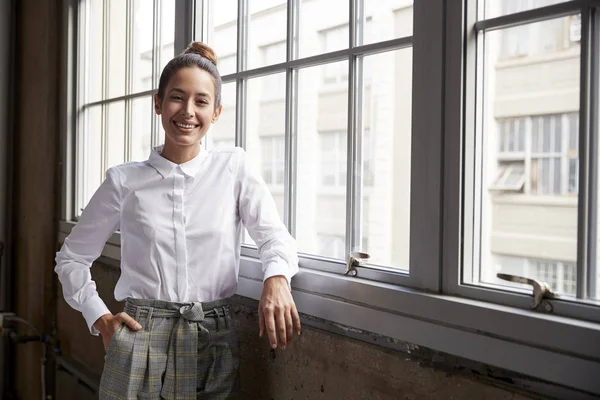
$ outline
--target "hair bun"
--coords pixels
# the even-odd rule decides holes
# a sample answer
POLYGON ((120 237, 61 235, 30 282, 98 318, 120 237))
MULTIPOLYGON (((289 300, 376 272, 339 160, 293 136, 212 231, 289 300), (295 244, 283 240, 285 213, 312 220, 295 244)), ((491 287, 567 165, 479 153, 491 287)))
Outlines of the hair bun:
POLYGON ((196 54, 201 56, 207 59, 211 62, 216 66, 217 64, 217 57, 213 49, 205 44, 199 41, 195 41, 190 43, 183 53, 184 54, 196 54))

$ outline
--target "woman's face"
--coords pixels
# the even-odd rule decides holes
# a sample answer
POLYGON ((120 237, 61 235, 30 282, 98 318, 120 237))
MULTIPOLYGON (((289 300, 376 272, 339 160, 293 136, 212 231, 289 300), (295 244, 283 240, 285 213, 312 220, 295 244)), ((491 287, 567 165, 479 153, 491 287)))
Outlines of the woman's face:
POLYGON ((166 88, 162 101, 158 100, 158 95, 154 96, 156 113, 161 116, 162 125, 165 131, 165 140, 179 147, 191 146, 200 142, 210 127, 219 117, 222 109, 221 105, 215 108, 215 87, 211 73, 196 67, 186 67, 178 70, 171 78, 166 88))

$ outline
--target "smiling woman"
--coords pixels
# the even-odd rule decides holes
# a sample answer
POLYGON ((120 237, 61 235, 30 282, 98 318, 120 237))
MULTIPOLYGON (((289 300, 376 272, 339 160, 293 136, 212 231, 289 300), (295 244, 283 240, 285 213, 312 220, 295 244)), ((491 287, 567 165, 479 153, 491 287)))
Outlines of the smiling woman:
POLYGON ((298 270, 296 244, 279 217, 275 204, 263 180, 250 168, 245 152, 240 148, 206 151, 200 143, 221 114, 221 81, 214 52, 202 43, 192 43, 184 53, 172 59, 164 69, 154 101, 165 132, 165 143, 152 151, 147 161, 121 164, 108 169, 105 180, 90 200, 79 220, 56 257, 56 270, 62 283, 65 300, 84 315, 92 334, 101 334, 107 354, 99 390, 101 399, 215 396, 225 399, 235 398, 238 389, 239 345, 226 301, 236 293, 240 258, 242 224, 259 248, 264 270, 264 289, 259 308, 259 328, 261 336, 267 332, 272 347, 285 349, 295 332, 300 333, 300 321, 290 290, 290 279, 298 270), (125 302, 124 311, 113 316, 99 296, 89 270, 110 236, 118 228, 121 235, 121 274, 115 289, 115 299, 125 302))

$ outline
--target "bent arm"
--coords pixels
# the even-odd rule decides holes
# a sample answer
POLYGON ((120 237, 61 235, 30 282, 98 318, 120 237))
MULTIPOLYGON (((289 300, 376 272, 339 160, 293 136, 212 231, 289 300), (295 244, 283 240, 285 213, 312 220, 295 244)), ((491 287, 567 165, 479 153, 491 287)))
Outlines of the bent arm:
POLYGON ((121 188, 119 171, 112 168, 107 171, 105 180, 92 197, 83 212, 79 220, 56 255, 56 265, 55 270, 62 285, 64 298, 69 305, 82 313, 92 334, 97 335, 98 331, 93 326, 94 322, 103 315, 110 312, 98 294, 95 283, 92 279, 90 269, 92 264, 100 255, 106 242, 113 232, 119 228, 121 201, 121 188))

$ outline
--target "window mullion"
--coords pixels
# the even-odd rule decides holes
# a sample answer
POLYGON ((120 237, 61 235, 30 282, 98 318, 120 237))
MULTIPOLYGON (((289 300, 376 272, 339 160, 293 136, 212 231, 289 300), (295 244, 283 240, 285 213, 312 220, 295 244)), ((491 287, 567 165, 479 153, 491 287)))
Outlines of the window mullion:
MULTIPOLYGON (((357 159, 357 110, 356 97, 358 80, 357 77, 357 55, 350 54, 348 61, 348 95, 347 130, 347 144, 346 191, 346 241, 345 252, 347 256, 357 243, 355 238, 357 234, 360 239, 360 224, 357 223, 357 202, 360 202, 357 191, 357 175, 355 171, 357 159)), ((356 20, 359 9, 358 0, 349 0, 349 49, 356 47, 356 20)))
MULTIPOLYGON (((160 36, 158 20, 159 6, 160 6, 159 1, 161 0, 153 0, 153 22, 152 53, 152 88, 157 88, 158 84, 158 78, 157 73, 159 61, 158 56, 157 48, 159 41, 158 39, 160 36)), ((151 139, 152 147, 158 145, 158 119, 154 113, 152 114, 151 129, 151 139)))
MULTIPOLYGON (((237 72, 244 71, 247 65, 248 21, 249 21, 248 10, 248 0, 238 0, 238 18, 237 22, 238 26, 237 39, 237 72)), ((236 146, 246 148, 245 116, 246 110, 246 88, 247 80, 239 77, 236 80, 236 132, 236 146)))
MULTIPOLYGON (((103 2, 103 33, 102 58, 103 62, 102 73, 102 86, 103 94, 102 99, 105 100, 108 98, 108 83, 109 51, 110 42, 109 41, 110 7, 110 1, 103 2)), ((108 106, 106 102, 102 106, 102 114, 101 133, 102 137, 101 142, 101 173, 107 169, 108 161, 108 134, 107 130, 108 124, 108 106)), ((101 181, 104 176, 100 176, 101 181)))
MULTIPOLYGON (((132 60, 133 48, 134 6, 133 2, 127 2, 126 9, 126 19, 127 23, 126 32, 126 56, 125 65, 126 69, 125 80, 125 95, 129 95, 132 91, 133 87, 133 75, 132 60)), ((127 162, 131 161, 132 157, 132 107, 133 101, 130 99, 125 100, 125 133, 124 160, 127 162)))
POLYGON ((590 24, 591 16, 589 7, 583 7, 581 11, 581 42, 580 87, 580 126, 579 161, 580 165, 579 178, 580 183, 578 201, 579 201, 578 214, 577 255, 577 289, 576 294, 578 299, 584 299, 588 298, 587 287, 587 272, 589 264, 593 266, 596 246, 594 242, 596 235, 594 231, 596 215, 595 204, 595 189, 598 185, 592 180, 595 175, 593 169, 595 149, 591 146, 595 139, 590 137, 589 122, 590 91, 589 87, 590 81, 590 24))
MULTIPOLYGON (((292 236, 296 237, 296 210, 297 166, 297 120, 298 104, 296 100, 298 92, 298 72, 291 68, 286 68, 285 118, 284 149, 284 222, 292 236)), ((288 62, 295 58, 298 53, 298 39, 299 6, 300 0, 292 0, 287 2, 287 24, 286 47, 286 61, 288 62)))
MULTIPOLYGON (((444 134, 444 102, 446 94, 444 90, 445 58, 445 9, 443 0, 421 0, 414 3, 413 77, 412 110, 410 216, 410 279, 413 286, 432 291, 440 291, 440 285, 442 253, 442 216, 444 180, 443 156, 444 134)), ((450 215, 458 210, 448 210, 450 215)), ((458 164, 450 167, 457 168, 458 164)), ((460 96, 460 92, 454 94, 460 96)))
MULTIPOLYGON (((589 109, 596 112, 590 112, 590 135, 593 139, 592 147, 594 156, 593 175, 594 182, 595 196, 594 208, 597 213, 598 209, 598 183, 599 165, 598 156, 599 149, 598 136, 600 133, 600 118, 597 111, 600 110, 600 79, 599 75, 600 71, 600 3, 594 8, 589 9, 591 13, 590 41, 590 95, 590 102, 589 109)), ((591 257, 592 262, 588 266, 587 276, 588 275, 587 285, 588 297, 597 298, 597 286, 598 282, 597 267, 597 234, 598 230, 597 221, 597 215, 595 213, 593 229, 594 234, 591 238, 593 241, 594 251, 591 257)))

